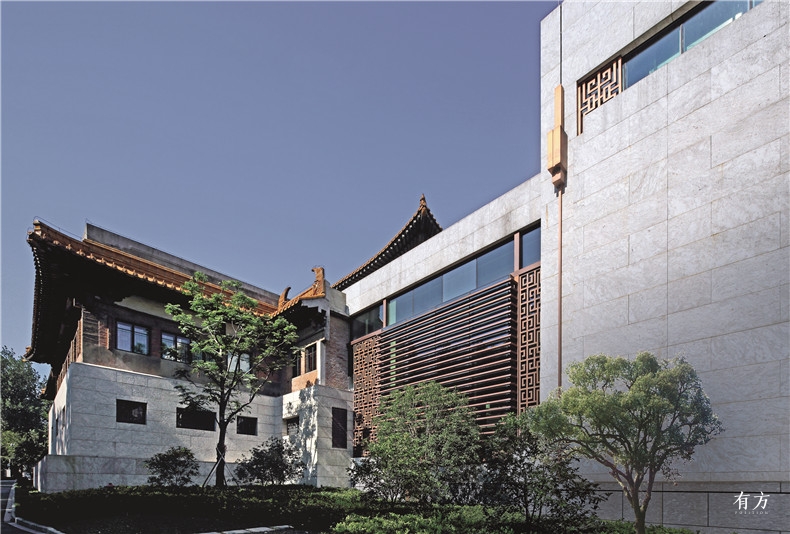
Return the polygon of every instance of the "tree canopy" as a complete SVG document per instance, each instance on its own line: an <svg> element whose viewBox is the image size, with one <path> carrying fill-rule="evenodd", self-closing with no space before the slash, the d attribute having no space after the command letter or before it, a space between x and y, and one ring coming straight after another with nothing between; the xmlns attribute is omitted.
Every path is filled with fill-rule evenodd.
<svg viewBox="0 0 790 534"><path fill-rule="evenodd" d="M677 461L690 461L697 446L705 444L723 429L718 417L714 414L696 371L684 358L660 360L650 353L641 352L632 360L599 354L568 366L568 376L573 386L557 395L553 395L535 409L539 432L572 445L583 455L605 466L623 489L635 515L635 527L639 534L645 533L645 518L656 476L660 472L670 481L678 475L676 467Z"/></svg>
<svg viewBox="0 0 790 534"><path fill-rule="evenodd" d="M258 314L256 301L240 291L241 284L234 281L223 281L219 292L210 292L206 286L207 278L202 272L195 274L181 289L190 299L189 309L185 310L178 304L169 304L165 308L178 324L182 334L189 339L192 356L189 368L178 371L177 376L185 379L191 384L176 386L182 401L188 409L205 410L217 407L216 419L219 429L217 448L216 486L225 486L225 441L228 427L254 400L277 371L293 363L298 349L295 345L297 338L296 327L284 318Z"/></svg>
<svg viewBox="0 0 790 534"><path fill-rule="evenodd" d="M30 472L37 461L46 454L48 437L47 426L48 411L51 403L41 398L43 383L30 362L17 358L13 350L2 346L0 368L2 399L0 414L0 428L2 432L2 463L4 468L9 468L17 476Z"/></svg>
<svg viewBox="0 0 790 534"><path fill-rule="evenodd" d="M376 439L368 445L369 456L351 470L352 484L360 483L377 496L393 501L407 498L424 504L440 502L462 502L466 497L476 478L470 473L478 468L480 447L479 432L473 412L467 405L467 398L434 382L430 382L390 393L382 402L381 411L373 423L377 425Z"/></svg>

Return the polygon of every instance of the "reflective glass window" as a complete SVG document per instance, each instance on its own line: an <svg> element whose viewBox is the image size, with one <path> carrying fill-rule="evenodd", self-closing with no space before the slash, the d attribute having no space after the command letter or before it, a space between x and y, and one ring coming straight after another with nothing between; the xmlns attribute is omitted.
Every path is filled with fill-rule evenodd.
<svg viewBox="0 0 790 534"><path fill-rule="evenodd" d="M161 356L162 358L186 363L190 361L189 340L187 338L173 334L162 332L161 335Z"/></svg>
<svg viewBox="0 0 790 534"><path fill-rule="evenodd" d="M371 333L381 329L383 325L382 316L382 306L378 306L367 311L357 315L352 318L352 340Z"/></svg>
<svg viewBox="0 0 790 534"><path fill-rule="evenodd" d="M520 267L526 267L540 261L541 256L540 254L541 234L540 227L538 227L521 235L520 252Z"/></svg>
<svg viewBox="0 0 790 534"><path fill-rule="evenodd" d="M132 325L126 323L118 322L116 332L117 333L116 340L116 345L118 349L131 352L132 348Z"/></svg>
<svg viewBox="0 0 790 534"><path fill-rule="evenodd" d="M514 245L513 241L508 241L507 243L481 256L476 259L477 267L477 287L482 287L496 281L504 278L514 271Z"/></svg>
<svg viewBox="0 0 790 534"><path fill-rule="evenodd" d="M148 329L143 327L135 326L134 329L133 352L146 355L149 353L149 336Z"/></svg>
<svg viewBox="0 0 790 534"><path fill-rule="evenodd" d="M442 276L443 292L443 301L446 302L456 297L474 290L476 286L476 268L474 260L453 269Z"/></svg>
<svg viewBox="0 0 790 534"><path fill-rule="evenodd" d="M679 26L672 29L665 35L654 42L625 62L624 69L625 86L629 87L656 70L681 53L680 40L681 31Z"/></svg>
<svg viewBox="0 0 790 534"><path fill-rule="evenodd" d="M236 370L238 364L238 370L242 372L248 372L250 369L250 355L245 353L240 355L240 361L239 359L239 355L233 354L229 355L228 364L228 369L232 372Z"/></svg>
<svg viewBox="0 0 790 534"><path fill-rule="evenodd" d="M417 315L437 306L442 303L442 296L443 292L442 283L442 278L440 277L423 284L417 287L413 290L413 315Z"/></svg>
<svg viewBox="0 0 790 534"><path fill-rule="evenodd" d="M711 3L688 19L683 23L684 31L684 51L688 50L731 22L749 9L749 4L748 0L741 1L722 1Z"/></svg>
<svg viewBox="0 0 790 534"><path fill-rule="evenodd" d="M413 316L413 292L410 291L406 293L388 301L387 306L387 324L390 325L396 322L401 321Z"/></svg>
<svg viewBox="0 0 790 534"><path fill-rule="evenodd" d="M122 322L116 322L116 347L121 350L145 355L149 354L149 330L144 327Z"/></svg>
<svg viewBox="0 0 790 534"><path fill-rule="evenodd" d="M317 370L317 348L315 344L310 346L306 347L304 352L305 356L305 373Z"/></svg>

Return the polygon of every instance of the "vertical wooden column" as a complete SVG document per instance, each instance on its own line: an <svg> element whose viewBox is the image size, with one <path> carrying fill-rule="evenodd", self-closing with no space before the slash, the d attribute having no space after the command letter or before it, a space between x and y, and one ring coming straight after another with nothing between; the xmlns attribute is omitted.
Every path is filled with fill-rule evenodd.
<svg viewBox="0 0 790 534"><path fill-rule="evenodd" d="M558 198L558 322L557 359L558 387L562 388L562 216L562 200L567 177L567 135L564 129L564 90L561 84L555 88L554 97L554 128L548 133L547 154L547 167L552 176L552 182L557 192Z"/></svg>

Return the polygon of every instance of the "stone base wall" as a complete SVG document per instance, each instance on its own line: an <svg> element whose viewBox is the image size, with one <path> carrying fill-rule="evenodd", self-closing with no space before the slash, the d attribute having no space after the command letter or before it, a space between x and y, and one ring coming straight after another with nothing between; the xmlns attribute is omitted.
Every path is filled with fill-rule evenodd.
<svg viewBox="0 0 790 534"><path fill-rule="evenodd" d="M701 534L786 534L790 533L790 482L732 482L728 483L681 483L676 486L669 483L656 483L647 512L647 522L675 528L685 528ZM623 491L616 483L602 483L600 491L611 492L608 500L602 503L598 511L598 516L604 519L633 521L634 514ZM764 500L760 501L761 494Z"/></svg>
<svg viewBox="0 0 790 534"><path fill-rule="evenodd" d="M63 455L46 455L34 468L33 479L34 485L40 492L48 493L104 487L111 484L115 486L140 485L146 484L150 473L144 463L145 459L135 458ZM201 486L211 473L209 485L213 485L214 476L211 472L214 462L199 462L199 474L191 481ZM229 485L235 483L229 473L235 469L235 464L227 464L226 479Z"/></svg>
<svg viewBox="0 0 790 534"><path fill-rule="evenodd" d="M319 385L315 385L283 396L283 419L299 418L299 430L292 439L294 443L302 453L302 460L305 465L304 483L317 486L349 487L349 480L347 470L350 466L352 457L353 407L352 401L353 393ZM345 409L347 414L346 429L346 448L333 447L332 431L333 425L332 408Z"/></svg>

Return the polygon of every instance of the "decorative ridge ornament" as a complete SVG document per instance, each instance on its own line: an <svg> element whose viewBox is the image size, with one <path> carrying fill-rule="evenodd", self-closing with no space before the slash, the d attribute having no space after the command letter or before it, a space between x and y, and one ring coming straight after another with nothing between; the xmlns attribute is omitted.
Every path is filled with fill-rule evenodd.
<svg viewBox="0 0 790 534"><path fill-rule="evenodd" d="M442 228L436 220L428 207L424 193L420 199L418 209L406 224L380 251L361 266L331 286L342 291L357 281L369 275L393 260L442 231Z"/></svg>

